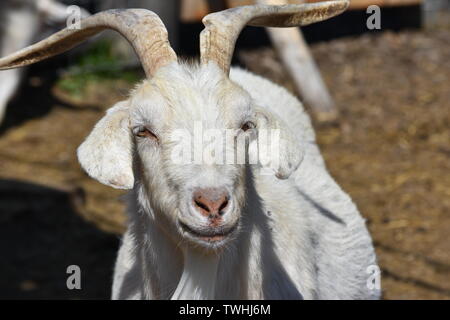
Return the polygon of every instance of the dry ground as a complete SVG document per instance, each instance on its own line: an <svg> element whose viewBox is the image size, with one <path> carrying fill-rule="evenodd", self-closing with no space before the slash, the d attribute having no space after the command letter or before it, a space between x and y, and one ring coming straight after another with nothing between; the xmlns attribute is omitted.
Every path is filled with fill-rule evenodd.
<svg viewBox="0 0 450 320"><path fill-rule="evenodd" d="M450 299L450 30L419 32L388 33L336 40L313 46L313 52L341 113L338 122L331 125L315 124L319 143L332 175L352 197L368 222L383 272L382 283L385 299ZM52 80L33 74L24 88L25 95L15 101L9 114L6 125L0 136L0 250L3 254L0 265L0 297L25 298L108 298L114 255L125 220L119 192L103 186L87 177L76 162L75 150L106 108L122 97L130 86L120 82L107 82L88 89L83 99L72 99L56 88ZM243 53L242 57L248 68L288 87L293 87L271 49ZM80 264L86 275L82 292L67 291L65 287L65 267L70 264Z"/></svg>

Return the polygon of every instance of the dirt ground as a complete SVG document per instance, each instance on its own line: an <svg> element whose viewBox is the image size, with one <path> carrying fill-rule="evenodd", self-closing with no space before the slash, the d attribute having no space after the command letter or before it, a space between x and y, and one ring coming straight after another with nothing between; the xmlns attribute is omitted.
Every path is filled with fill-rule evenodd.
<svg viewBox="0 0 450 320"><path fill-rule="evenodd" d="M331 42L314 45L312 51L340 111L337 124L315 124L317 137L330 171L337 181L352 197L365 217L374 240L382 272L383 298L388 299L450 299L450 29L432 31L388 33L335 40ZM15 100L9 109L5 123L0 131L0 250L3 254L0 266L0 298L36 298L105 299L109 297L113 264L121 233L125 223L121 193L87 178L76 161L75 150L107 107L124 97L131 85L120 82L107 82L88 88L82 99L70 97L55 86L55 79L43 77L42 70L34 68L22 90L22 95ZM249 69L293 89L292 84L270 48L240 54ZM66 290L66 267L72 264L80 265L83 274L82 290Z"/></svg>

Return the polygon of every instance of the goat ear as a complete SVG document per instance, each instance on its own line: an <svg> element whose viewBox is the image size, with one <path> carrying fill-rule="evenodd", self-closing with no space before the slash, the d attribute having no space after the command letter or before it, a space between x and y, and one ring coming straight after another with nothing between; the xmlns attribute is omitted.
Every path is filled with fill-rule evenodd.
<svg viewBox="0 0 450 320"><path fill-rule="evenodd" d="M78 160L85 171L93 178L106 185L119 189L132 189L134 184L134 177L132 167L132 139L131 132L129 128L129 115L128 102L119 102L107 111L106 115L97 123L92 131L78 149Z"/></svg>
<svg viewBox="0 0 450 320"><path fill-rule="evenodd" d="M280 179L287 179L299 166L303 158L303 154L302 149L298 141L284 122L273 114L266 111L258 110L256 113L258 139L254 140L250 146L249 152L258 152L257 156L264 172L270 169L269 172L275 172L276 177Z"/></svg>

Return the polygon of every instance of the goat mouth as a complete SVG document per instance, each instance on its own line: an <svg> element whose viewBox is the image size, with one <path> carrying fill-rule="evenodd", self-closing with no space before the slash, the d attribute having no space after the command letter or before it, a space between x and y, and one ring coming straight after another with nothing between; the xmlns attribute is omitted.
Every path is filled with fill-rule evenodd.
<svg viewBox="0 0 450 320"><path fill-rule="evenodd" d="M179 221L180 226L183 231L200 240L211 243L212 242L218 242L223 240L231 234L237 227L237 223L229 228L218 228L203 230L194 229L183 222Z"/></svg>

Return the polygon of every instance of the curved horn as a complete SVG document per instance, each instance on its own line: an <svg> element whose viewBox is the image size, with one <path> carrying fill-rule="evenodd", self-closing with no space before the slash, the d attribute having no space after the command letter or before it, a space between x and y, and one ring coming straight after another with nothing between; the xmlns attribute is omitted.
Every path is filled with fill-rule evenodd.
<svg viewBox="0 0 450 320"><path fill-rule="evenodd" d="M66 28L39 42L10 55L0 59L0 70L20 67L32 64L51 57L69 50L78 45L87 39L107 29L112 29L118 32L128 40L136 52L148 77L154 74L160 67L177 60L177 56L169 44L166 28L158 16L151 11L143 9L117 9L102 12L80 21L81 28L76 29Z"/></svg>
<svg viewBox="0 0 450 320"><path fill-rule="evenodd" d="M200 43L201 63L207 63L210 61L216 62L223 71L228 75L235 44L235 43L241 31L246 25L270 27L291 27L302 26L327 19L342 13L349 5L349 0L340 0L336 1L331 1L307 4L277 5L256 5L237 7L210 14L204 17L202 21L206 28L200 33Z"/></svg>

